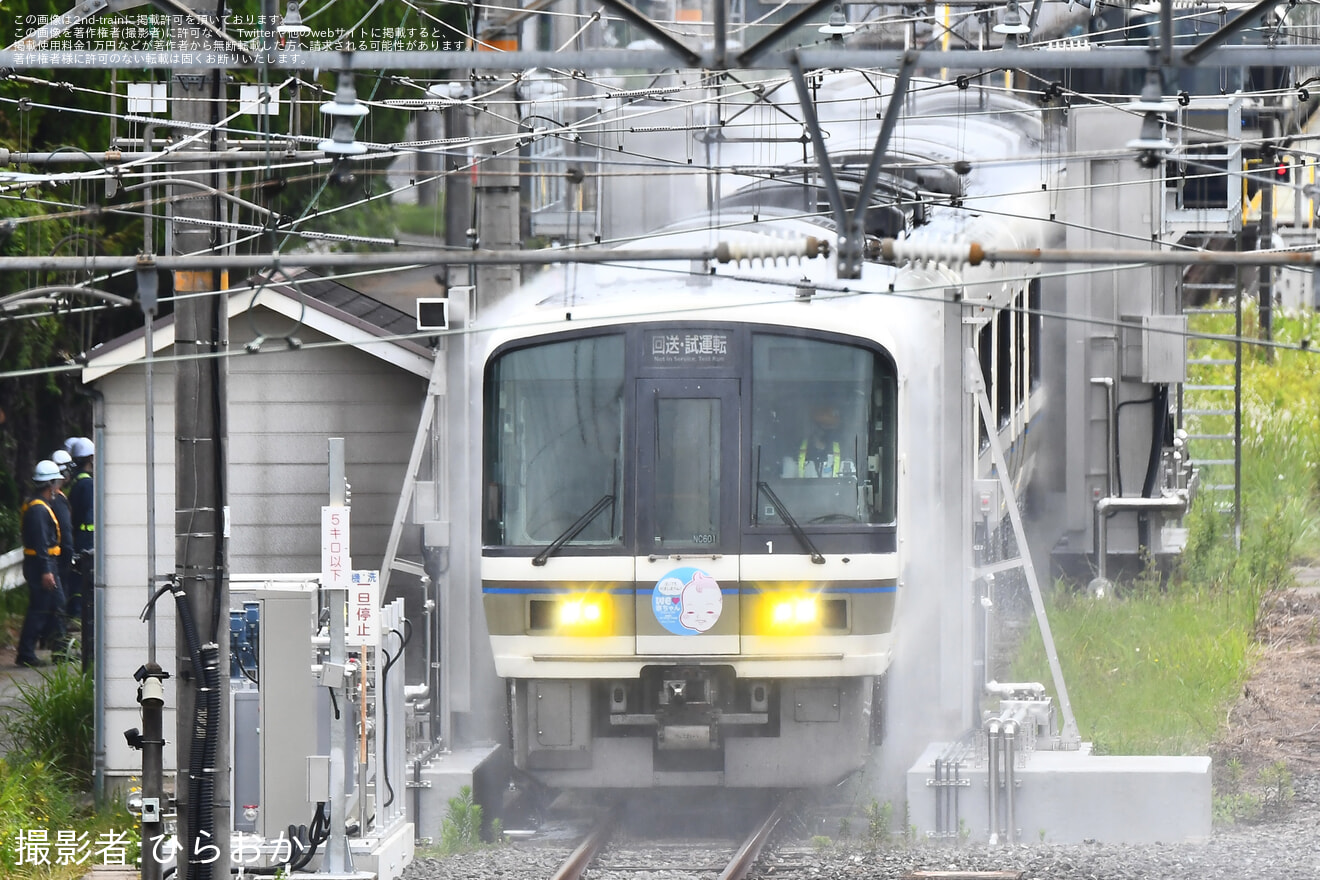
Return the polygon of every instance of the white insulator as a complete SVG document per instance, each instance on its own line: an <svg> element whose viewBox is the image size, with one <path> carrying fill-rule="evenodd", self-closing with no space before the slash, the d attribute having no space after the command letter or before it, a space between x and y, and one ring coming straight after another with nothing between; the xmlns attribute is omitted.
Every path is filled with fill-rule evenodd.
<svg viewBox="0 0 1320 880"><path fill-rule="evenodd" d="M908 240L885 239L882 243L881 251L885 262L897 263L908 261L927 269L932 263L945 265L951 268L960 268L969 262L975 265L982 260L982 251L977 243L965 244L938 242L915 242Z"/></svg>
<svg viewBox="0 0 1320 880"><path fill-rule="evenodd" d="M733 240L719 243L716 248L716 257L721 263L750 261L760 261L762 266L766 260L774 261L780 258L790 261L794 259L813 258L824 253L823 242L813 237L778 240L759 238L748 240Z"/></svg>

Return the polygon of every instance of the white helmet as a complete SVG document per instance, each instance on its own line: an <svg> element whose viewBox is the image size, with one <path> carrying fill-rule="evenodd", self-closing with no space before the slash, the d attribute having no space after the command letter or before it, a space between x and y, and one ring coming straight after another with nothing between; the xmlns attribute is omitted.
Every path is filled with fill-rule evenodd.
<svg viewBox="0 0 1320 880"><path fill-rule="evenodd" d="M37 484L45 484L62 478L59 466L54 462L50 460L41 460L35 467L33 475L33 482Z"/></svg>
<svg viewBox="0 0 1320 880"><path fill-rule="evenodd" d="M50 460L54 462L62 471L66 471L72 464L72 457L67 451L60 449L52 453Z"/></svg>
<svg viewBox="0 0 1320 880"><path fill-rule="evenodd" d="M94 446L91 440L85 437L73 438L69 452L74 459L81 459L91 457L95 454Z"/></svg>
<svg viewBox="0 0 1320 880"><path fill-rule="evenodd" d="M67 452L71 453L74 444L79 438L75 436L70 436L63 442L63 449Z"/></svg>

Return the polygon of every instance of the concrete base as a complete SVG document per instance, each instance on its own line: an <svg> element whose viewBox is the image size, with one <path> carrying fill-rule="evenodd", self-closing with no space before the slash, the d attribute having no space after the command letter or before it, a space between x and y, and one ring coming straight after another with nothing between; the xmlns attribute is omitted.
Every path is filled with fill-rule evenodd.
<svg viewBox="0 0 1320 880"><path fill-rule="evenodd" d="M494 817L502 804L510 772L507 750L496 744L458 749L436 755L421 766L417 779L412 775L413 765L409 763L408 808L418 842L429 843L439 839L442 822L449 811L448 801L458 795L461 788L467 786L472 789L474 800L483 807L484 819L487 824Z"/></svg>
<svg viewBox="0 0 1320 880"><path fill-rule="evenodd" d="M929 745L907 774L909 821L919 834L930 838L1005 843L1142 843L1188 841L1209 838L1212 828L1211 758L1207 757L1092 756L1089 742L1076 751L1027 751L1018 753L1013 779L1011 804L1007 798L1003 768L999 769L998 833L991 835L989 769L983 754L974 753L936 782L934 761L949 754L950 744L935 743Z"/></svg>
<svg viewBox="0 0 1320 880"><path fill-rule="evenodd" d="M376 880L395 880L402 875L404 868L414 859L415 837L413 824L399 820L387 833L375 838L354 839L350 841L350 849L354 870L367 872Z"/></svg>

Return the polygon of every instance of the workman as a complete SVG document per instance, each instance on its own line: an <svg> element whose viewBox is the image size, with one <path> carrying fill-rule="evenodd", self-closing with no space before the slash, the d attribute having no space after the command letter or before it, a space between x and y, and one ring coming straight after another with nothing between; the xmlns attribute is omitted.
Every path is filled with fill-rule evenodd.
<svg viewBox="0 0 1320 880"><path fill-rule="evenodd" d="M93 471L95 450L92 441L85 437L73 438L70 451L74 464L73 480L69 493L72 518L74 557L72 564L74 586L69 613L81 620L81 643L82 665L85 672L91 666L96 636L93 625L94 579L93 555L95 540L95 526L94 522L95 502Z"/></svg>
<svg viewBox="0 0 1320 880"><path fill-rule="evenodd" d="M797 452L794 471L797 477L839 477L841 460L840 432L841 420L839 406L829 403L818 403L812 406L810 424Z"/></svg>
<svg viewBox="0 0 1320 880"><path fill-rule="evenodd" d="M42 460L36 466L33 473L34 496L22 508L22 533L24 550L23 571L29 594L29 604L20 634L16 662L19 666L36 667L48 665L36 655L38 641L44 638L51 644L63 647L65 638L63 623L64 597L59 579L59 559L61 552L61 539L59 523L53 505L53 497L61 478L58 464L49 460Z"/></svg>

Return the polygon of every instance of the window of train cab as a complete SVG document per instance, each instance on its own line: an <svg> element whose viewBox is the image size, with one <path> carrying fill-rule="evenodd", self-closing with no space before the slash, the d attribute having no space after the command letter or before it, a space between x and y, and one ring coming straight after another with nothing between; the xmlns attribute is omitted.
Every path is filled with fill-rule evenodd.
<svg viewBox="0 0 1320 880"><path fill-rule="evenodd" d="M507 350L497 355L487 370L484 415L483 543L488 547L543 549L559 541L579 552L618 552L623 542L622 488L624 479L624 396L626 365L624 336L613 334L569 338Z"/></svg>
<svg viewBox="0 0 1320 880"><path fill-rule="evenodd" d="M857 340L802 333L793 335L762 332L753 335L750 468L753 476L751 513L754 530L762 536L774 531L790 532L790 519L814 535L823 552L829 552L829 534L871 533L877 537L876 551L892 550L896 512L896 368L886 352Z"/></svg>

